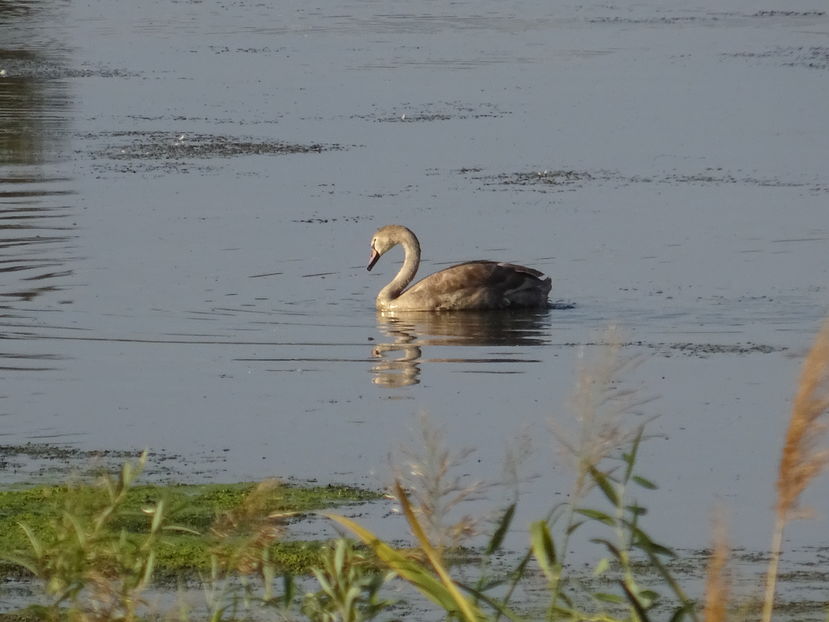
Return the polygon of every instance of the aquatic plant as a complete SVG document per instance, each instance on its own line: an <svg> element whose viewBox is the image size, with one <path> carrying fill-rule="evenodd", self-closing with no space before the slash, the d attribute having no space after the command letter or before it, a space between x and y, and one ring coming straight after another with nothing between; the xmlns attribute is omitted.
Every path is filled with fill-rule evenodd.
<svg viewBox="0 0 829 622"><path fill-rule="evenodd" d="M731 581L728 572L728 563L730 555L730 549L723 515L721 510L715 514L713 525L713 544L706 572L705 595L705 600L703 608L704 622L725 622L727 618L727 609L730 603Z"/></svg>
<svg viewBox="0 0 829 622"><path fill-rule="evenodd" d="M320 563L321 542L281 541L285 520L299 511L314 510L340 503L377 498L379 494L340 486L308 487L285 486L269 480L256 485L141 486L136 483L148 458L146 452L137 461L125 463L117 475L103 475L92 483L82 478L62 486L45 486L0 492L0 555L5 573L32 577L43 595L30 612L39 619L108 620L135 620L154 611L145 596L148 588L200 580L209 617L214 620L237 619L240 613L260 608L281 610L295 601L292 572L308 572L310 567ZM182 605L175 617L189 620L189 607ZM276 577L282 577L282 589L276 592ZM10 520L8 514L18 514L17 522Z"/></svg>
<svg viewBox="0 0 829 622"><path fill-rule="evenodd" d="M400 505L425 561L420 563L392 548L371 532L343 516L329 515L331 519L349 528L387 566L450 614L468 621L503 617L521 619L511 602L518 583L534 576L536 568L546 581L548 599L546 619L611 619L627 606L629 619L646 619L648 611L662 601L662 594L640 585L633 554L641 555L659 574L678 603L672 619L695 618L693 603L685 594L662 560L673 555L671 549L654 541L640 526L646 509L631 499L629 489L632 484L649 491L657 486L634 470L645 424L628 425L626 416L637 411L645 400L620 384L618 377L637 362L623 357L616 333L612 328L605 336L606 346L596 360L582 366L572 401L578 430L573 436L561 429L555 433L576 471L569 502L553 507L547 519L531 523L529 548L514 567L498 578L482 573L475 585L468 585L451 577L447 529L435 529L445 524L439 515L477 492L481 484L465 484L450 471L458 463L442 446L435 430L423 419L424 458L414 461L405 485L398 479L394 485L394 496ZM604 547L608 554L597 563L596 575L614 575L618 593L594 591L583 594L567 593L568 575L565 557L570 537L588 524L611 530L611 537L595 537L590 540ZM485 558L498 552L515 515L515 503L506 507L483 552ZM610 509L598 508L585 502L589 490L597 489ZM449 528L449 535L471 531L469 518Z"/></svg>
<svg viewBox="0 0 829 622"><path fill-rule="evenodd" d="M53 521L45 537L24 523L19 523L30 544L30 551L10 554L8 558L27 569L42 582L49 604L38 611L45 618L56 618L65 605L68 617L81 620L137 620L139 608L144 604L142 596L150 584L155 564L157 545L164 531L179 528L167 522L167 504L161 499L143 509L150 528L140 537L130 537L125 529L114 527L123 513L128 492L144 466L147 456L146 451L138 461L125 463L117 477L106 475L99 480L99 494L95 498L84 495L68 495L60 516Z"/></svg>
<svg viewBox="0 0 829 622"><path fill-rule="evenodd" d="M466 502L481 497L488 485L478 480L471 480L467 474L458 474L459 468L474 451L470 448L452 450L445 445L445 433L434 425L427 413L420 413L417 419L416 440L401 447L398 455L404 459L390 457L395 481L407 491L411 500L410 507L433 546L442 551L456 549L478 532L480 520L466 514L457 517L456 510Z"/></svg>
<svg viewBox="0 0 829 622"><path fill-rule="evenodd" d="M778 470L777 496L771 546L771 557L768 569L762 615L763 622L768 622L772 619L779 562L782 553L783 533L788 522L798 516L798 504L800 496L807 487L829 464L829 448L820 446L829 424L825 418L829 405L829 320L826 320L818 334L803 364L791 412Z"/></svg>
<svg viewBox="0 0 829 622"><path fill-rule="evenodd" d="M398 479L393 490L423 556L400 552L357 523L336 514L328 517L347 528L374 551L380 561L450 615L470 622L485 619L525 620L527 603L511 603L518 584L533 579L539 571L546 582L547 605L544 616L549 620L646 621L667 607L670 621L698 620L699 604L688 596L666 562L676 556L670 548L653 540L641 525L648 509L632 497L632 488L653 492L657 484L636 472L637 457L647 421L629 426L627 414L638 411L644 401L632 390L622 388L618 377L638 361L620 358L620 341L612 329L603 339L607 346L594 361L581 367L572 402L577 426L575 435L556 429L555 435L576 470L569 501L554 507L546 519L531 523L529 549L512 569L495 578L482 571L474 586L452 577L446 537L430 526L445 524L435 514L437 508L454 506L481 486L464 486L449 471L457 464L439 444L439 435L427 425L423 436L427 458L435 464L417 468L404 487ZM805 362L782 455L778 481L777 515L762 621L770 620L784 524L793 517L800 492L829 465L829 452L818 445L827 425L820 419L829 406L829 326L826 322ZM730 553L722 518L715 520L714 541L709 558L701 609L705 622L725 621L733 607L728 564ZM604 547L608 554L597 561L593 575L608 578L613 592L584 586L565 562L571 536L589 526L609 531L610 537L594 536L589 540ZM482 553L484 560L499 550L517 509L513 503L505 509ZM453 503L439 503L442 496L450 495ZM604 502L607 507L596 507L594 497ZM660 578L656 586L650 579L654 573ZM426 483L425 490L418 490L418 483Z"/></svg>
<svg viewBox="0 0 829 622"><path fill-rule="evenodd" d="M392 578L393 573L378 571L376 559L362 550L358 550L351 542L341 538L325 548L320 559L320 566L312 570L320 588L317 592L307 592L302 600L301 612L314 622L361 622L373 619L394 603L381 597L380 592L385 583Z"/></svg>

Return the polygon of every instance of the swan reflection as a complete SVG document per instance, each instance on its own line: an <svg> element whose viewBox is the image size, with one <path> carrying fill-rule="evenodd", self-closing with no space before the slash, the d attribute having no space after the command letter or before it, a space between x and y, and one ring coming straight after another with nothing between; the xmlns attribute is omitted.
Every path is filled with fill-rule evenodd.
<svg viewBox="0 0 829 622"><path fill-rule="evenodd" d="M403 343L397 344L391 344L383 343L376 346L372 351L372 356L382 359L371 368L374 375L372 380L374 384L391 387L407 386L419 383L421 351L420 347L416 345Z"/></svg>
<svg viewBox="0 0 829 622"><path fill-rule="evenodd" d="M380 360L372 366L373 384L391 387L402 387L420 383L421 364L436 362L532 362L522 357L500 357L487 353L487 357L435 357L423 358L423 346L538 346L549 343L549 312L545 311L530 311L476 312L472 311L439 313L425 312L381 311L377 313L377 330L386 340L374 346L370 355Z"/></svg>

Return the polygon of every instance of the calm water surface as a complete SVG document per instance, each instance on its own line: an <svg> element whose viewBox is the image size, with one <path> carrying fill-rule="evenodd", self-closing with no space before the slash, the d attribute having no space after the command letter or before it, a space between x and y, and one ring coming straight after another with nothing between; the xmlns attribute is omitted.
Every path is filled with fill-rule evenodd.
<svg viewBox="0 0 829 622"><path fill-rule="evenodd" d="M477 448L465 469L477 477L500 477L504 450L530 437L535 450L527 461L526 518L538 516L567 492L571 476L556 458L549 421L565 422L580 356L593 356L609 323L621 327L625 354L646 359L623 380L651 400L632 421L656 415L640 466L663 487L649 498L654 532L681 546L706 546L709 510L719 501L730 510L736 545L763 548L767 539L777 457L799 363L829 306L829 122L829 18L820 3L799 2L760 12L752 2L640 3L636 5L467 2L433 5L344 2L316 9L303 3L139 2L4 2L0 10L0 171L0 444L53 443L84 450L145 448L180 457L180 477L234 480L279 476L380 485L388 482L388 456L410 437L417 412L428 411L453 446ZM422 237L425 273L457 261L487 257L525 263L553 275L557 308L537 313L377 316L372 299L399 267L393 252L368 274L368 242L377 226L406 223ZM792 528L790 547L827 547L828 488L824 480L808 494L819 519ZM11 466L0 477L14 481Z"/></svg>

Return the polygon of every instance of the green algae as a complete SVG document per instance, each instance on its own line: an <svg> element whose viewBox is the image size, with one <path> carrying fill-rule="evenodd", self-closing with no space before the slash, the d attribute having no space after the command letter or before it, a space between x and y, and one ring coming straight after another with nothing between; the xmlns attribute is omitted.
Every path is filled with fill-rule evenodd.
<svg viewBox="0 0 829 622"><path fill-rule="evenodd" d="M242 546L249 533L217 534L216 525L225 517L252 512L244 507L255 494L257 498L255 512L260 517L278 515L287 517L280 522L302 522L303 514L328 508L372 501L381 497L379 493L346 485L311 486L292 484L277 484L257 491L257 483L246 482L230 484L137 485L129 489L120 510L108 528L115 534L120 533L128 541L137 542L149 532L152 520L151 509L163 500L167 519L177 527L165 532L156 549L155 574L161 580L208 572L215 554ZM67 512L78 515L92 516L108 504L107 493L99 486L83 482L65 485L41 485L0 491L0 555L31 551L31 545L21 525L25 525L44 543L54 543L56 522ZM279 571L290 573L305 573L317 562L322 541L293 541L279 537L269 545L270 558ZM27 570L9 559L0 559L0 571L6 576L28 577Z"/></svg>

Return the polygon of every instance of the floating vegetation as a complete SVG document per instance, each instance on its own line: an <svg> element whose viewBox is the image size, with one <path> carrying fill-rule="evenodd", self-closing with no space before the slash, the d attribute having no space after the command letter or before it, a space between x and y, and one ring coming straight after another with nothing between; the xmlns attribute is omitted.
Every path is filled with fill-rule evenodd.
<svg viewBox="0 0 829 622"><path fill-rule="evenodd" d="M752 186L798 188L803 188L816 193L829 191L829 185L819 180L791 180L762 177L756 175L746 174L742 171L728 171L720 167L708 167L701 170L688 172L668 170L646 175L624 173L616 170L593 170L587 171L568 168L554 168L537 170L487 174L479 167L463 167L455 172L482 183L482 188L513 190L519 189L537 192L559 192L575 190L589 183L609 183L621 186L636 184L666 184L673 185L682 184L705 185L739 184Z"/></svg>
<svg viewBox="0 0 829 622"><path fill-rule="evenodd" d="M99 162L92 167L99 172L110 171L125 173L149 172L170 173L208 172L216 168L217 164L198 164L205 161L247 156L271 155L317 154L347 148L338 144L311 143L303 144L284 141L224 135L193 133L173 133L161 131L126 131L82 135L82 139L106 141L107 145L91 151L91 158Z"/></svg>
<svg viewBox="0 0 829 622"><path fill-rule="evenodd" d="M361 115L353 115L351 118L377 122L394 123L409 123L505 117L509 113L490 103L468 103L457 101L450 102L436 102L419 104L405 103L387 111L378 111Z"/></svg>
<svg viewBox="0 0 829 622"><path fill-rule="evenodd" d="M829 69L829 47L825 46L777 46L772 48L758 52L739 52L724 55L733 58L752 58L773 60L779 62L781 66L798 67L812 69L825 70Z"/></svg>
<svg viewBox="0 0 829 622"><path fill-rule="evenodd" d="M159 131L125 131L96 136L130 142L112 145L96 152L95 156L121 160L141 159L158 160L196 159L250 155L321 153L321 152L342 149L342 145L316 143L300 144L274 140L265 140L209 134L196 134L186 133L177 135Z"/></svg>

